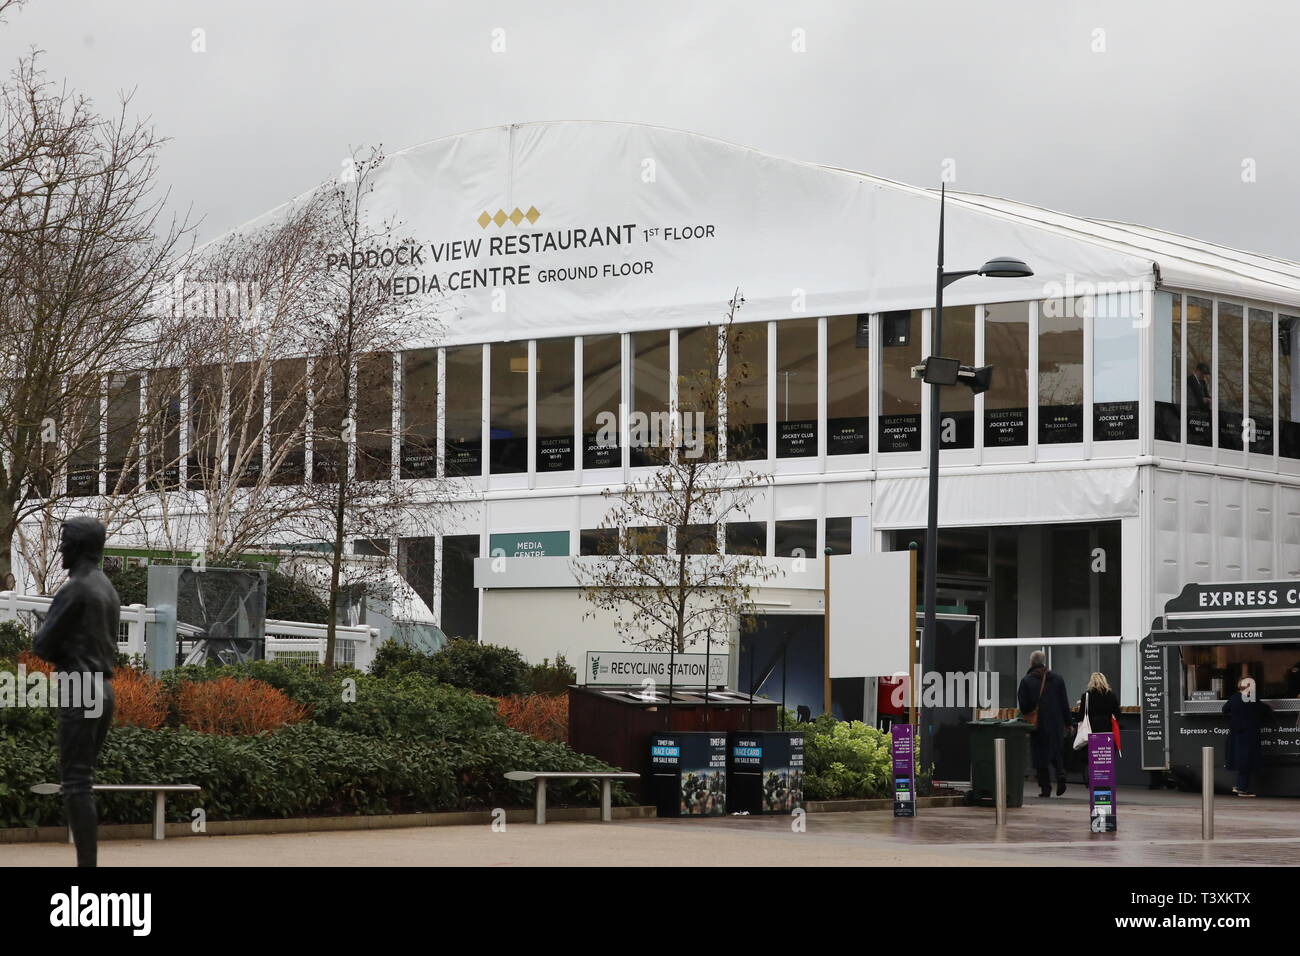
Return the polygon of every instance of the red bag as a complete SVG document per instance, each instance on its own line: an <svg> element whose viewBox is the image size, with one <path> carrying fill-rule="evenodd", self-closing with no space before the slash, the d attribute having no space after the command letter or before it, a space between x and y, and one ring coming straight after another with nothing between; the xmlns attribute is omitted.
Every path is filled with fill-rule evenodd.
<svg viewBox="0 0 1300 956"><path fill-rule="evenodd" d="M1119 725L1116 717L1112 714L1111 721L1111 728L1116 754L1122 758L1121 737Z"/></svg>

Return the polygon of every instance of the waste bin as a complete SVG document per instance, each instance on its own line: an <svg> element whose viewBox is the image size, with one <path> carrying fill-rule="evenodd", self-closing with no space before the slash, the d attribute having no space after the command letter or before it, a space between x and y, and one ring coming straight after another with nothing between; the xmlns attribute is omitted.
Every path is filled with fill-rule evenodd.
<svg viewBox="0 0 1300 956"><path fill-rule="evenodd" d="M1006 738L1006 790L1008 807L1021 807L1023 803L1024 785L1027 763L1029 736L1035 727L1026 721L1015 719L1010 720L984 719L969 721L971 750L971 789L967 797L968 804L992 805L995 800L995 786L994 739Z"/></svg>

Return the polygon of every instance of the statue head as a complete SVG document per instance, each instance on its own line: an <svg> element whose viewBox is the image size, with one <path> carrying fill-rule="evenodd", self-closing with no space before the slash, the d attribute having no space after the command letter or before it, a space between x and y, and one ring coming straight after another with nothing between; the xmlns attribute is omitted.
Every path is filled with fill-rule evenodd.
<svg viewBox="0 0 1300 956"><path fill-rule="evenodd" d="M78 562L87 561L98 563L101 558L106 539L106 530L104 525L98 520L88 516L77 516L63 522L60 549L63 568L71 570Z"/></svg>

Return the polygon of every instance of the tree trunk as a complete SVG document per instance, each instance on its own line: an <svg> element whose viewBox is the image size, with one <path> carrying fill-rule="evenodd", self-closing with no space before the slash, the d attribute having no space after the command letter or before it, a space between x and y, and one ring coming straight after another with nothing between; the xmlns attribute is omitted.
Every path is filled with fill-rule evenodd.
<svg viewBox="0 0 1300 956"><path fill-rule="evenodd" d="M5 496L0 496L0 590L10 590L14 588L15 584L13 580L12 557L13 540L16 530L15 512L12 501Z"/></svg>

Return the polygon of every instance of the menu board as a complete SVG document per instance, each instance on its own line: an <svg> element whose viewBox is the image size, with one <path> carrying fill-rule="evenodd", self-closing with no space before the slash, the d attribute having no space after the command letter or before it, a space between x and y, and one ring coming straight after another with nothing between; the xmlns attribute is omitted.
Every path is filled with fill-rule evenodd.
<svg viewBox="0 0 1300 956"><path fill-rule="evenodd" d="M1163 770L1169 768L1168 709L1168 678L1166 664L1166 648L1155 645L1150 634L1139 642L1139 652L1141 675L1141 727L1142 769L1147 770Z"/></svg>

